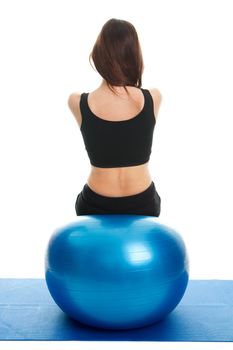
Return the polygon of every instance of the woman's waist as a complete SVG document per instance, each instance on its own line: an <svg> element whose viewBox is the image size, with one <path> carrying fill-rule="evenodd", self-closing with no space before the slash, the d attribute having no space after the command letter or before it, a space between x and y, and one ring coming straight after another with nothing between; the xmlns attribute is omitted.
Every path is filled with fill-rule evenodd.
<svg viewBox="0 0 233 350"><path fill-rule="evenodd" d="M88 186L95 192L101 195L105 196L116 197L129 196L137 194L142 192L148 188L151 185L152 179L149 173L137 176L136 175L132 176L118 177L102 175L102 176L94 174L90 174L87 181Z"/></svg>

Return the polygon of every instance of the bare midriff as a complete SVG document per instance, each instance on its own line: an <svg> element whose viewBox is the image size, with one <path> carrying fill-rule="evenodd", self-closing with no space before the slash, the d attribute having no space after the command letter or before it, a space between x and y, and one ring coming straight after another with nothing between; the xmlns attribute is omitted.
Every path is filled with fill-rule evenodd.
<svg viewBox="0 0 233 350"><path fill-rule="evenodd" d="M118 197L134 195L144 191L149 187L152 181L147 162L143 164L135 166L126 167L110 168L102 168L91 166L91 171L88 177L87 182L88 186L96 193L104 196L113 197Z"/></svg>

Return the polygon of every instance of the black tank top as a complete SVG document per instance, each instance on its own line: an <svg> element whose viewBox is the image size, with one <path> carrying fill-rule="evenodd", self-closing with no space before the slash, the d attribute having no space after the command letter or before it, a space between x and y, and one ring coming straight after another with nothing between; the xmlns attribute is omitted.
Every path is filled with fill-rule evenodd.
<svg viewBox="0 0 233 350"><path fill-rule="evenodd" d="M87 99L88 97L88 93L82 93L80 100L80 109L82 117L82 121L80 130L84 141L86 151L87 151L90 161L93 166L105 168L124 167L139 165L148 162L150 157L153 138L154 127L156 122L154 114L153 101L149 91L145 89L141 89L144 96L144 105L142 110L135 117L126 120L114 121L105 120L95 115L89 108Z"/></svg>

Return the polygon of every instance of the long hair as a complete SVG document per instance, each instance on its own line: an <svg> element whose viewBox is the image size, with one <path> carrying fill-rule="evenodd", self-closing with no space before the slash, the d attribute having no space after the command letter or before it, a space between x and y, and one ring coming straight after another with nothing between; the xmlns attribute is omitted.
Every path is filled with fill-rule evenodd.
<svg viewBox="0 0 233 350"><path fill-rule="evenodd" d="M105 80L110 88L116 86L128 86L141 87L142 83L142 75L144 66L143 63L143 59L140 45L137 33L133 25L127 21L112 18L105 23L100 32L95 43L89 58L90 62L93 61L96 69Z"/></svg>

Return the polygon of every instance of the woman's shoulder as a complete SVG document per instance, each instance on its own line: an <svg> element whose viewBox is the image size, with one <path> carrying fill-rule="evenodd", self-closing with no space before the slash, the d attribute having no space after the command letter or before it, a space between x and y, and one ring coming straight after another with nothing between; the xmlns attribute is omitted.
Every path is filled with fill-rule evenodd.
<svg viewBox="0 0 233 350"><path fill-rule="evenodd" d="M77 106L78 102L79 103L81 95L79 92L75 92L71 93L68 97L68 105L71 109L76 106Z"/></svg>
<svg viewBox="0 0 233 350"><path fill-rule="evenodd" d="M79 125L81 124L81 118L80 107L79 107L81 95L79 92L74 92L70 94L68 98L68 105L72 113L76 119Z"/></svg>
<svg viewBox="0 0 233 350"><path fill-rule="evenodd" d="M162 96L161 91L157 88L149 88L148 90L150 93L152 97L154 105L154 108L156 119L159 111L159 110L162 100Z"/></svg>
<svg viewBox="0 0 233 350"><path fill-rule="evenodd" d="M152 98L156 100L161 102L162 100L162 95L161 91L157 88L150 88L148 89L150 93L152 96Z"/></svg>

